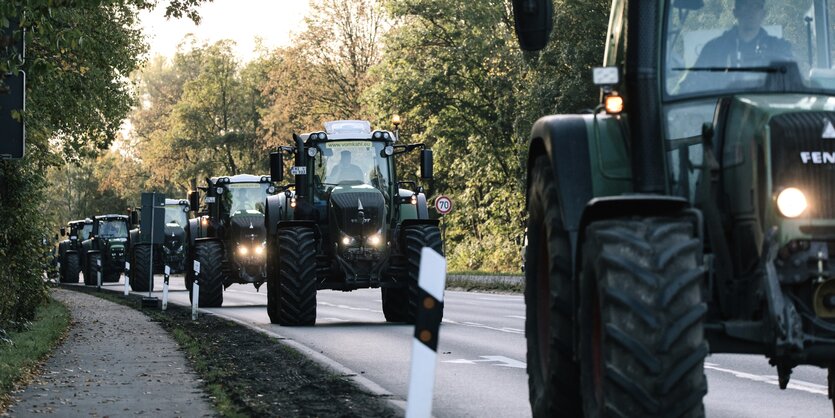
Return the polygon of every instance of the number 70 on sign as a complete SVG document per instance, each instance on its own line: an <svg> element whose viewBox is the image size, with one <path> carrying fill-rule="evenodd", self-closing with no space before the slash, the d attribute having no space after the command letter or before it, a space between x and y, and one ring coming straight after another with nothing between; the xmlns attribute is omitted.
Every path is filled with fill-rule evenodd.
<svg viewBox="0 0 835 418"><path fill-rule="evenodd" d="M452 200L448 197L444 195L439 195L435 200L434 205L436 210L440 215L444 215L450 213L453 207Z"/></svg>

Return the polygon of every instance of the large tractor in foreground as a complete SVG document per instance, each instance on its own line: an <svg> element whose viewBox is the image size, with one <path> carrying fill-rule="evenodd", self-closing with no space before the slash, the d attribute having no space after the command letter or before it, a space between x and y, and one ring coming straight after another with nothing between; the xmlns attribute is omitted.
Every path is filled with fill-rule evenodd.
<svg viewBox="0 0 835 418"><path fill-rule="evenodd" d="M266 239L264 219L264 206L268 189L273 190L269 176L258 176L246 174L207 178L207 185L200 190L204 192L203 201L204 205L196 218L189 219L187 231L186 284L191 298L194 279L194 261L200 262L200 271L198 276L199 292L198 306L203 307L220 307L223 302L223 290L233 284L252 283L258 289L266 280ZM199 208L199 192L192 192L189 196L191 208Z"/></svg>
<svg viewBox="0 0 835 418"><path fill-rule="evenodd" d="M128 258L130 264L129 281L131 288L135 291L144 291L153 290L154 285L153 274L163 274L165 266L169 266L172 273L182 273L185 269L187 249L188 244L186 240L185 232L188 222L188 214L190 210L189 202L184 199L165 199L162 206L164 210L163 233L161 244L151 245L149 234L143 234L140 225L139 219L142 213L140 208L133 209L129 215L133 227L130 231ZM150 260L153 252L153 262Z"/></svg>
<svg viewBox="0 0 835 418"><path fill-rule="evenodd" d="M92 229L88 238L83 241L81 259L85 285L97 285L97 271L102 273L102 282L118 282L123 271L128 240L128 219L126 215L110 214L93 217Z"/></svg>
<svg viewBox="0 0 835 418"><path fill-rule="evenodd" d="M534 416L670 416L703 417L703 397L707 391L703 362L708 353L747 353L767 356L785 390L795 365L811 365L828 368L830 398L835 394L835 266L828 261L835 252L835 74L833 67L833 7L825 0L726 0L708 3L700 0L612 1L603 67L594 70L595 83L602 88L602 105L592 114L544 116L532 127L528 158L526 278L526 327L530 400ZM513 0L516 29L522 49L539 50L548 43L552 25L552 0Z"/></svg>
<svg viewBox="0 0 835 418"><path fill-rule="evenodd" d="M282 181L284 172L284 156L292 156L294 183L266 199L268 313L272 323L291 326L314 325L316 318L316 293L320 288L347 291L364 288L381 288L383 312L387 321L414 323L418 299L418 272L422 247L429 247L442 254L443 250L437 219L430 219L425 194L413 181L400 181L395 166L395 156L421 148L421 178L432 179L432 152L421 144L398 144L396 135L386 130L372 130L368 121L334 121L325 123L325 130L294 137L294 146L283 147L271 155L271 175L275 181Z"/></svg>
<svg viewBox="0 0 835 418"><path fill-rule="evenodd" d="M78 283L81 270L81 258L82 242L88 238L92 230L93 222L90 218L82 220L77 220L68 222L67 227L60 230L60 236L67 236L67 239L61 241L58 246L58 262L60 263L59 280L62 283Z"/></svg>

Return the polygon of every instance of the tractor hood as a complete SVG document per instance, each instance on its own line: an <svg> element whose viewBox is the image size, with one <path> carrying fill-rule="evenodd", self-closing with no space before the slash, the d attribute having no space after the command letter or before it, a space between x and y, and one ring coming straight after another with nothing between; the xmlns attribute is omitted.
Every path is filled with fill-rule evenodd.
<svg viewBox="0 0 835 418"><path fill-rule="evenodd" d="M368 185L358 185L354 186L339 186L334 188L330 196L330 205L331 219L335 221L336 225L340 231L352 237L369 236L376 233L382 229L385 223L386 213L384 197L379 190Z"/></svg>
<svg viewBox="0 0 835 418"><path fill-rule="evenodd" d="M185 233L184 228L176 223L172 222L164 225L164 246L170 250L175 251L180 250L183 246L185 238Z"/></svg>
<svg viewBox="0 0 835 418"><path fill-rule="evenodd" d="M235 212L230 218L230 236L232 240L239 243L248 242L255 242L260 243L264 241L266 236L265 221L264 215L260 212L253 210L248 210Z"/></svg>

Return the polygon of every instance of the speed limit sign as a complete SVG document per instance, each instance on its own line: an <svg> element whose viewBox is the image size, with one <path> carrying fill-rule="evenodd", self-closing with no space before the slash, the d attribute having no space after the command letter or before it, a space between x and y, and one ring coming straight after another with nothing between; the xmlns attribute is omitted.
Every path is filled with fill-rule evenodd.
<svg viewBox="0 0 835 418"><path fill-rule="evenodd" d="M439 195L435 200L435 208L438 213L442 215L448 214L452 210L453 206L452 200L448 197L443 195Z"/></svg>

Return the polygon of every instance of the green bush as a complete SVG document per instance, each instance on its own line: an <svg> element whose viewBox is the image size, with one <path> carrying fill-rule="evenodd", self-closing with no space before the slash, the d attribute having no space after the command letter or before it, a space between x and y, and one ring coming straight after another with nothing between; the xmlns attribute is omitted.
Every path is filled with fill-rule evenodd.
<svg viewBox="0 0 835 418"><path fill-rule="evenodd" d="M3 264L0 270L0 309L0 329L19 329L20 325L34 318L37 307L46 302L47 295L47 286L44 275L48 265L47 253L51 250L53 242L49 239L45 220L41 213L39 205L42 200L45 181L41 170L29 158L19 161L10 161L0 162L0 258ZM48 245L43 245L46 238Z"/></svg>

